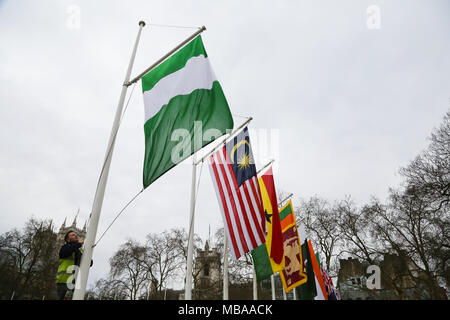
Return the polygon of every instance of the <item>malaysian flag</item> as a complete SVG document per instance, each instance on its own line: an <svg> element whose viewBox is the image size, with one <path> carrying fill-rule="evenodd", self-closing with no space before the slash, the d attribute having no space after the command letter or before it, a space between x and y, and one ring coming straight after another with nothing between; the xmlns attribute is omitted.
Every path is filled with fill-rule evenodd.
<svg viewBox="0 0 450 320"><path fill-rule="evenodd" d="M265 223L256 169L250 143L247 126L241 132L216 152L210 156L210 171L215 188L225 227L234 259L237 259L265 242L265 234L263 226Z"/></svg>

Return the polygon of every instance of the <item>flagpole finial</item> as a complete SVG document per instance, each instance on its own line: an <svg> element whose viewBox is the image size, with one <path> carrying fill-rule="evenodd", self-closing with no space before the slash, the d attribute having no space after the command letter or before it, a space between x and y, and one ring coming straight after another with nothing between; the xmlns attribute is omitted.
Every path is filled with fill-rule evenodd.
<svg viewBox="0 0 450 320"><path fill-rule="evenodd" d="M144 27L146 25L144 21L142 20L140 21L139 22L139 26Z"/></svg>

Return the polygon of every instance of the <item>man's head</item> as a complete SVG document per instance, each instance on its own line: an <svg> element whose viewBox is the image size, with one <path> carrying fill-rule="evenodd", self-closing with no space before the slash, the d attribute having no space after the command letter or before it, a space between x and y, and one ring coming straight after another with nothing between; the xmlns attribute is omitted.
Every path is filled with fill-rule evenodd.
<svg viewBox="0 0 450 320"><path fill-rule="evenodd" d="M69 230L66 234L64 238L65 242L68 243L74 243L79 241L79 240L78 236L76 232L72 230Z"/></svg>

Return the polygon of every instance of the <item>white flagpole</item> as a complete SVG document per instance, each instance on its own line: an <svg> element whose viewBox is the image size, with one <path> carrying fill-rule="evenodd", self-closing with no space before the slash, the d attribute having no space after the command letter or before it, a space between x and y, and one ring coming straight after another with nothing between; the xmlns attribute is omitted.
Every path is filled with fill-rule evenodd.
<svg viewBox="0 0 450 320"><path fill-rule="evenodd" d="M272 274L271 277L271 286L272 296L272 300L276 300L275 291L275 283L274 274Z"/></svg>
<svg viewBox="0 0 450 320"><path fill-rule="evenodd" d="M293 193L290 193L287 197L278 203L279 210L282 206L283 202L287 201L289 199L293 196Z"/></svg>
<svg viewBox="0 0 450 320"><path fill-rule="evenodd" d="M293 291L293 300L297 300L296 293L296 288L294 288Z"/></svg>
<svg viewBox="0 0 450 320"><path fill-rule="evenodd" d="M127 80L125 83L129 86L134 83L138 81L145 75L150 71L161 63L182 47L201 33L206 30L206 26L202 26L201 28L189 37L182 42L153 64L130 81Z"/></svg>
<svg viewBox="0 0 450 320"><path fill-rule="evenodd" d="M82 256L73 296L73 300L83 300L85 294L89 271L98 225L100 215L110 166L116 137L118 130L122 113L127 90L128 87L127 82L129 81L139 41L142 29L145 25L145 21L140 21L138 34L135 43L123 85L112 128L106 152L104 166L101 172L99 181L95 195L90 221L86 236L84 243L84 252Z"/></svg>
<svg viewBox="0 0 450 320"><path fill-rule="evenodd" d="M257 283L256 272L253 264L253 300L258 300L257 287Z"/></svg>
<svg viewBox="0 0 450 320"><path fill-rule="evenodd" d="M191 197L190 214L189 240L188 241L187 264L186 274L185 293L185 300L192 300L192 274L193 252L194 225L195 201L196 173L195 154L193 155L192 172Z"/></svg>
<svg viewBox="0 0 450 320"><path fill-rule="evenodd" d="M283 286L283 294L284 300L287 300L287 296L285 291Z"/></svg>
<svg viewBox="0 0 450 320"><path fill-rule="evenodd" d="M224 265L223 284L223 300L228 300L228 253L228 241L225 226L224 228Z"/></svg>

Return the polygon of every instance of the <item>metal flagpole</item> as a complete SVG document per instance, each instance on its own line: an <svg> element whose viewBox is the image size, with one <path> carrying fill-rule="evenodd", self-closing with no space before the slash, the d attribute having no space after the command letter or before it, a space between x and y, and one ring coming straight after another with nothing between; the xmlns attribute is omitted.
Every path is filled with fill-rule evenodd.
<svg viewBox="0 0 450 320"><path fill-rule="evenodd" d="M207 29L206 28L205 26L202 26L202 27L188 38L182 42L157 61L130 81L126 80L126 85L129 86L134 83L141 79L141 78L151 70L157 66L183 46L193 39L198 35Z"/></svg>
<svg viewBox="0 0 450 320"><path fill-rule="evenodd" d="M223 285L223 300L228 300L228 241L225 226L224 229L224 266Z"/></svg>
<svg viewBox="0 0 450 320"><path fill-rule="evenodd" d="M192 171L192 177L191 194L190 217L189 238L188 242L187 263L186 275L185 292L185 300L192 300L192 274L193 252L193 247L194 227L194 223L195 201L196 173L195 152L193 156Z"/></svg>
<svg viewBox="0 0 450 320"><path fill-rule="evenodd" d="M289 199L293 196L293 193L290 193L287 197L278 203L278 207L280 208L282 207L282 203Z"/></svg>
<svg viewBox="0 0 450 320"><path fill-rule="evenodd" d="M253 264L253 300L258 300L257 287L257 283L256 272Z"/></svg>
<svg viewBox="0 0 450 320"><path fill-rule="evenodd" d="M267 163L264 167L257 171L257 175L262 171L272 164L275 160L273 159L268 162L270 163Z"/></svg>
<svg viewBox="0 0 450 320"><path fill-rule="evenodd" d="M293 291L293 300L297 300L296 295L296 288L294 288Z"/></svg>
<svg viewBox="0 0 450 320"><path fill-rule="evenodd" d="M272 300L276 300L275 291L275 283L274 274L272 274L271 277L271 286L272 296Z"/></svg>
<svg viewBox="0 0 450 320"><path fill-rule="evenodd" d="M139 41L142 29L145 25L145 21L139 21L139 29L123 85L112 128L106 152L104 166L101 172L100 177L95 195L90 221L84 245L84 253L83 253L76 282L73 296L73 300L83 300L85 293L89 271L98 225L100 215L107 181L110 166L116 137L118 130L122 113L127 90L127 82L129 81Z"/></svg>
<svg viewBox="0 0 450 320"><path fill-rule="evenodd" d="M287 300L287 296L285 291L283 286L283 294L284 300Z"/></svg>

